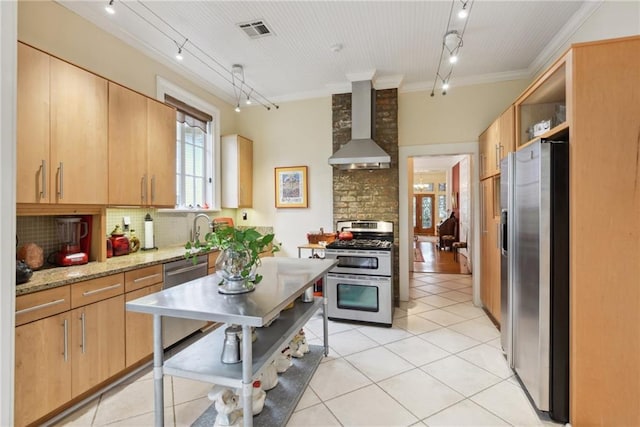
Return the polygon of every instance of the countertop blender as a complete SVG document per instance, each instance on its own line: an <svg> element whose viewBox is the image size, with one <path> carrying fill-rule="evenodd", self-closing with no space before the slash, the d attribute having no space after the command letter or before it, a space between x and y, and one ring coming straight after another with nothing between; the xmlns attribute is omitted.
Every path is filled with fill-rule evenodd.
<svg viewBox="0 0 640 427"><path fill-rule="evenodd" d="M57 233L61 243L60 249L56 254L56 264L59 266L66 266L84 264L88 263L88 254L82 251L81 243L81 239L88 237L88 223L77 217L61 217L56 219L57 225Z"/></svg>

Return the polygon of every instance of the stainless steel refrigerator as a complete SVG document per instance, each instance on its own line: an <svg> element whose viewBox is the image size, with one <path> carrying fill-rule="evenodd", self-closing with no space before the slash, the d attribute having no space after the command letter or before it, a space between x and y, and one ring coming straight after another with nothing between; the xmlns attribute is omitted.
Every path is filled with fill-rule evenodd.
<svg viewBox="0 0 640 427"><path fill-rule="evenodd" d="M501 340L507 359L538 409L549 412L550 417L561 422L569 422L569 173L569 144L562 141L538 140L510 155L501 164L501 301L502 319Z"/></svg>

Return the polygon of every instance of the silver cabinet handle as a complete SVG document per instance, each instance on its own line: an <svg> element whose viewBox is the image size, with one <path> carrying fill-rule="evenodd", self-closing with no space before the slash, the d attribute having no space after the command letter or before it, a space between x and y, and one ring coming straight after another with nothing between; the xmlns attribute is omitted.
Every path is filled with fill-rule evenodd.
<svg viewBox="0 0 640 427"><path fill-rule="evenodd" d="M41 304L31 307L16 311L16 315L23 314L37 310L44 308L45 308L65 302L65 299L60 299L46 303Z"/></svg>
<svg viewBox="0 0 640 427"><path fill-rule="evenodd" d="M46 161L42 159L41 168L41 189L40 194L41 198L43 198L47 197L47 191L46 186L47 182L46 173Z"/></svg>
<svg viewBox="0 0 640 427"><path fill-rule="evenodd" d="M155 180L155 175L152 175L151 180L151 203L154 203L155 201L155 184L156 178Z"/></svg>
<svg viewBox="0 0 640 427"><path fill-rule="evenodd" d="M68 320L64 319L63 325L64 331L64 349L63 353L65 362L68 361Z"/></svg>
<svg viewBox="0 0 640 427"><path fill-rule="evenodd" d="M58 191L58 195L61 200L64 196L63 185L64 184L63 177L64 170L63 167L63 162L59 162L58 174L59 186Z"/></svg>
<svg viewBox="0 0 640 427"><path fill-rule="evenodd" d="M157 273L155 274L154 274L138 278L134 279L134 281L132 282L136 283L150 279L161 275Z"/></svg>
<svg viewBox="0 0 640 427"><path fill-rule="evenodd" d="M121 285L120 283L116 283L116 284L94 290L82 292L84 297L92 295L106 291L120 287Z"/></svg>
<svg viewBox="0 0 640 427"><path fill-rule="evenodd" d="M80 317L81 323L81 335L82 333L81 341L81 345L83 355L86 351L85 332L85 313L83 312Z"/></svg>
<svg viewBox="0 0 640 427"><path fill-rule="evenodd" d="M142 176L141 181L141 195L142 203L145 203L146 199L146 174Z"/></svg>
<svg viewBox="0 0 640 427"><path fill-rule="evenodd" d="M495 149L495 169L498 169L500 162L500 144L496 144Z"/></svg>

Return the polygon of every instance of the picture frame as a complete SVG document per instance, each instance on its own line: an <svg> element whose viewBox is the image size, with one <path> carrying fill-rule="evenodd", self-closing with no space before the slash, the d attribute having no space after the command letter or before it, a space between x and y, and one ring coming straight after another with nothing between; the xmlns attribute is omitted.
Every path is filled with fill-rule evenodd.
<svg viewBox="0 0 640 427"><path fill-rule="evenodd" d="M276 208L308 208L308 193L307 166L294 166L292 167L277 167L274 169L275 185L275 204Z"/></svg>

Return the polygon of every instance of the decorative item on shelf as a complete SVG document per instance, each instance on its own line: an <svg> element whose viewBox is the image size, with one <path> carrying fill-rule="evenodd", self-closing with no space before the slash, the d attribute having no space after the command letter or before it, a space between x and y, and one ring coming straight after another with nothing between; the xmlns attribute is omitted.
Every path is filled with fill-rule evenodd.
<svg viewBox="0 0 640 427"><path fill-rule="evenodd" d="M259 255L265 251L273 253L279 251L279 246L273 242L274 234L267 234L263 235L253 228L241 229L228 226L215 227L213 231L206 234L204 244L198 240L194 242L187 242L185 246L186 252L185 257L195 262L197 254L202 251L207 251L218 248L221 252L215 263L216 271L222 278L218 291L223 294L240 294L253 291L256 285L262 280L262 276L256 273L256 269L261 263Z"/></svg>
<svg viewBox="0 0 640 427"><path fill-rule="evenodd" d="M116 225L114 229L111 233L110 239L112 243L113 251L114 256L128 255L130 250L130 243L128 238L124 234L124 233L120 227L120 225Z"/></svg>
<svg viewBox="0 0 640 427"><path fill-rule="evenodd" d="M215 407L217 414L214 425L214 427L223 426L234 427L243 425L243 415L242 410L239 409L239 397L230 389L226 389L216 394L215 403Z"/></svg>
<svg viewBox="0 0 640 427"><path fill-rule="evenodd" d="M131 228L130 237L130 253L133 253L137 252L140 248L140 241L136 235L135 234L135 230Z"/></svg>
<svg viewBox="0 0 640 427"><path fill-rule="evenodd" d="M276 387L278 383L278 371L276 367L276 362L275 360L268 365L260 375L260 380L263 390L270 390Z"/></svg>
<svg viewBox="0 0 640 427"><path fill-rule="evenodd" d="M292 355L290 347L287 346L281 350L280 354L276 356L275 365L276 369L278 373L284 373L292 364Z"/></svg>
<svg viewBox="0 0 640 427"><path fill-rule="evenodd" d="M292 357L299 358L303 357L303 355L309 352L309 348L304 331L302 328L294 337L289 344L290 350L291 348L291 353Z"/></svg>
<svg viewBox="0 0 640 427"><path fill-rule="evenodd" d="M261 380L255 380L252 385L252 413L254 416L259 414L263 409L266 397L266 392L262 387ZM242 396L242 389L236 389L236 393L239 397ZM239 399L239 408L243 408L243 404L242 399ZM277 382L277 375L274 370L274 374L276 375L276 384Z"/></svg>

